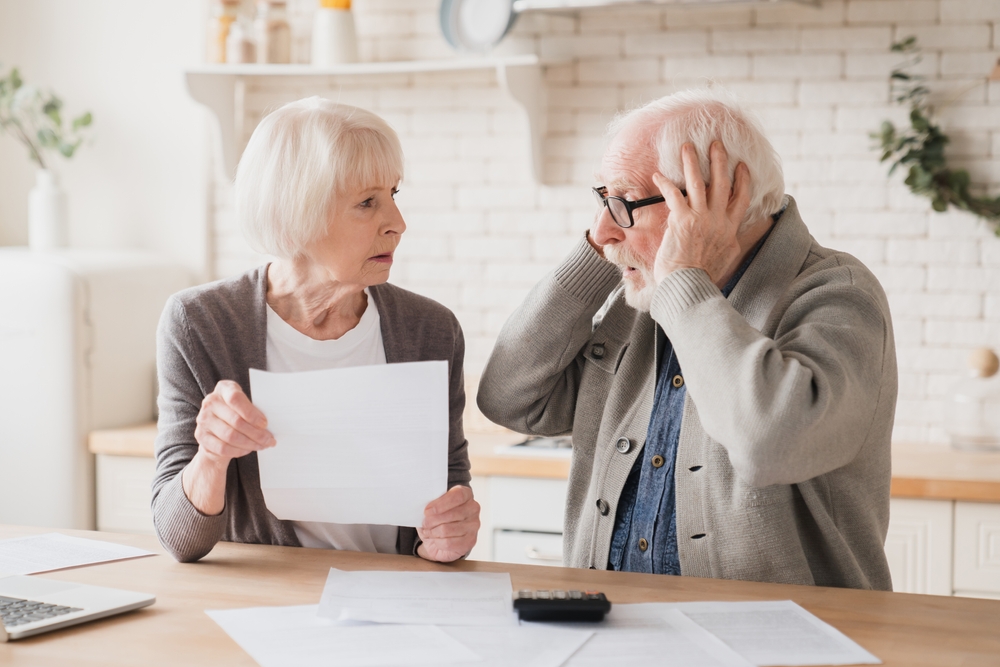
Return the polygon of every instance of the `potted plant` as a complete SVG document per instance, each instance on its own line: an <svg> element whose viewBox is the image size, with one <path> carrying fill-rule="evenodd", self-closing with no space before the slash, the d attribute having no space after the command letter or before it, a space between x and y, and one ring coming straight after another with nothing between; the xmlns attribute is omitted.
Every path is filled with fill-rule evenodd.
<svg viewBox="0 0 1000 667"><path fill-rule="evenodd" d="M83 142L83 131L92 124L92 113L86 112L71 120L68 127L64 127L62 112L63 103L55 94L24 84L17 69L13 68L5 75L0 71L0 130L9 133L27 148L30 159L38 165L36 184L29 196L29 245L34 249L48 249L68 246L68 229L66 217L66 199L51 168L52 158L56 152L66 158L71 158Z"/></svg>

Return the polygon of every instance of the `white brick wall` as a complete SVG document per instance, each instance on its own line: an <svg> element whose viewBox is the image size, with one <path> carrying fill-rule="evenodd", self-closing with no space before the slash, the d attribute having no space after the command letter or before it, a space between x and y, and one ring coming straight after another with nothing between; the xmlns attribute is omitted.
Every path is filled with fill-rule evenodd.
<svg viewBox="0 0 1000 667"><path fill-rule="evenodd" d="M977 85L1000 55L1000 0L824 0L818 9L795 3L597 10L571 15L524 14L502 50L533 50L544 57L573 59L545 69L550 95L545 169L549 185L537 185L531 178L525 124L516 107L501 94L492 73L438 73L324 83L317 89L307 80L247 88L247 128L268 108L313 93L368 107L386 117L402 136L408 174L398 200L409 225L393 275L394 282L437 299L457 312L468 341L467 368L472 382L482 367L500 327L531 286L560 260L590 223L592 174L600 159L603 128L616 111L713 78L758 110L784 162L788 191L798 198L807 225L822 244L852 252L870 266L885 286L894 315L901 376L896 438L944 441L942 397L960 376L969 350L982 345L1000 349L1000 241L968 214L936 214L895 178L889 181L868 136L885 119L905 121L906 111L889 104L888 73L900 60L888 51L892 41L915 33L926 49L921 71L930 77L939 102L958 94L957 102L940 111L942 124L953 137L948 154L995 194L1000 186L1000 83ZM437 30L438 0L354 0L362 58L368 60L454 57ZM229 275L261 260L244 247L233 220L229 185L215 184L214 245L217 274ZM299 58L307 55L310 0L292 0Z"/></svg>

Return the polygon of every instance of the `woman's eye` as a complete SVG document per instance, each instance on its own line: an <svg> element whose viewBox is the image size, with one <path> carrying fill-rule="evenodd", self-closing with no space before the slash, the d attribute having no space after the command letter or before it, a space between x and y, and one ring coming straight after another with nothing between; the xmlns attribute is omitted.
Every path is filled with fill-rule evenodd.
<svg viewBox="0 0 1000 667"><path fill-rule="evenodd" d="M366 208L373 206L374 202L374 197L369 197L360 204L361 207Z"/></svg>
<svg viewBox="0 0 1000 667"><path fill-rule="evenodd" d="M399 191L398 189L393 189L391 195L393 200L395 200L395 196L397 195Z"/></svg>

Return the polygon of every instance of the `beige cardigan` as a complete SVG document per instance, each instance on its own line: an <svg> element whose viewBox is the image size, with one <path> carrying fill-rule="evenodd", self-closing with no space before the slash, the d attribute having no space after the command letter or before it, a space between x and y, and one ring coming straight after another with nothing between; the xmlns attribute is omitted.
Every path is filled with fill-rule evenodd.
<svg viewBox="0 0 1000 667"><path fill-rule="evenodd" d="M891 590L891 580L883 548L889 516L890 442L897 390L895 349L887 300L877 280L855 257L819 246L809 233L790 197L789 206L727 301L701 269L672 272L657 288L650 313L639 313L623 302L619 269L600 257L584 239L556 270L537 285L505 325L482 378L477 402L486 417L528 435L573 434L574 448L565 518L565 562L574 567L606 568L619 495L636 457L641 456L653 403L657 363L654 319L665 331L683 368L687 394L676 464L677 535L682 574L689 576ZM631 442L624 454L615 446L622 437Z"/></svg>

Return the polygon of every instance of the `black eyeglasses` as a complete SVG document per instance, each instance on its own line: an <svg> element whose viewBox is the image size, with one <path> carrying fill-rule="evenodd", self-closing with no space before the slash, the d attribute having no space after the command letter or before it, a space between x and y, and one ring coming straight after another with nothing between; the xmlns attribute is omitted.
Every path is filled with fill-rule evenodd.
<svg viewBox="0 0 1000 667"><path fill-rule="evenodd" d="M664 197L659 195L634 201L627 200L618 196L609 196L606 185L591 188L599 205L607 207L615 223L622 228L631 228L635 223L632 213L635 209L659 203L665 202ZM682 194L686 197L686 192L682 190Z"/></svg>

